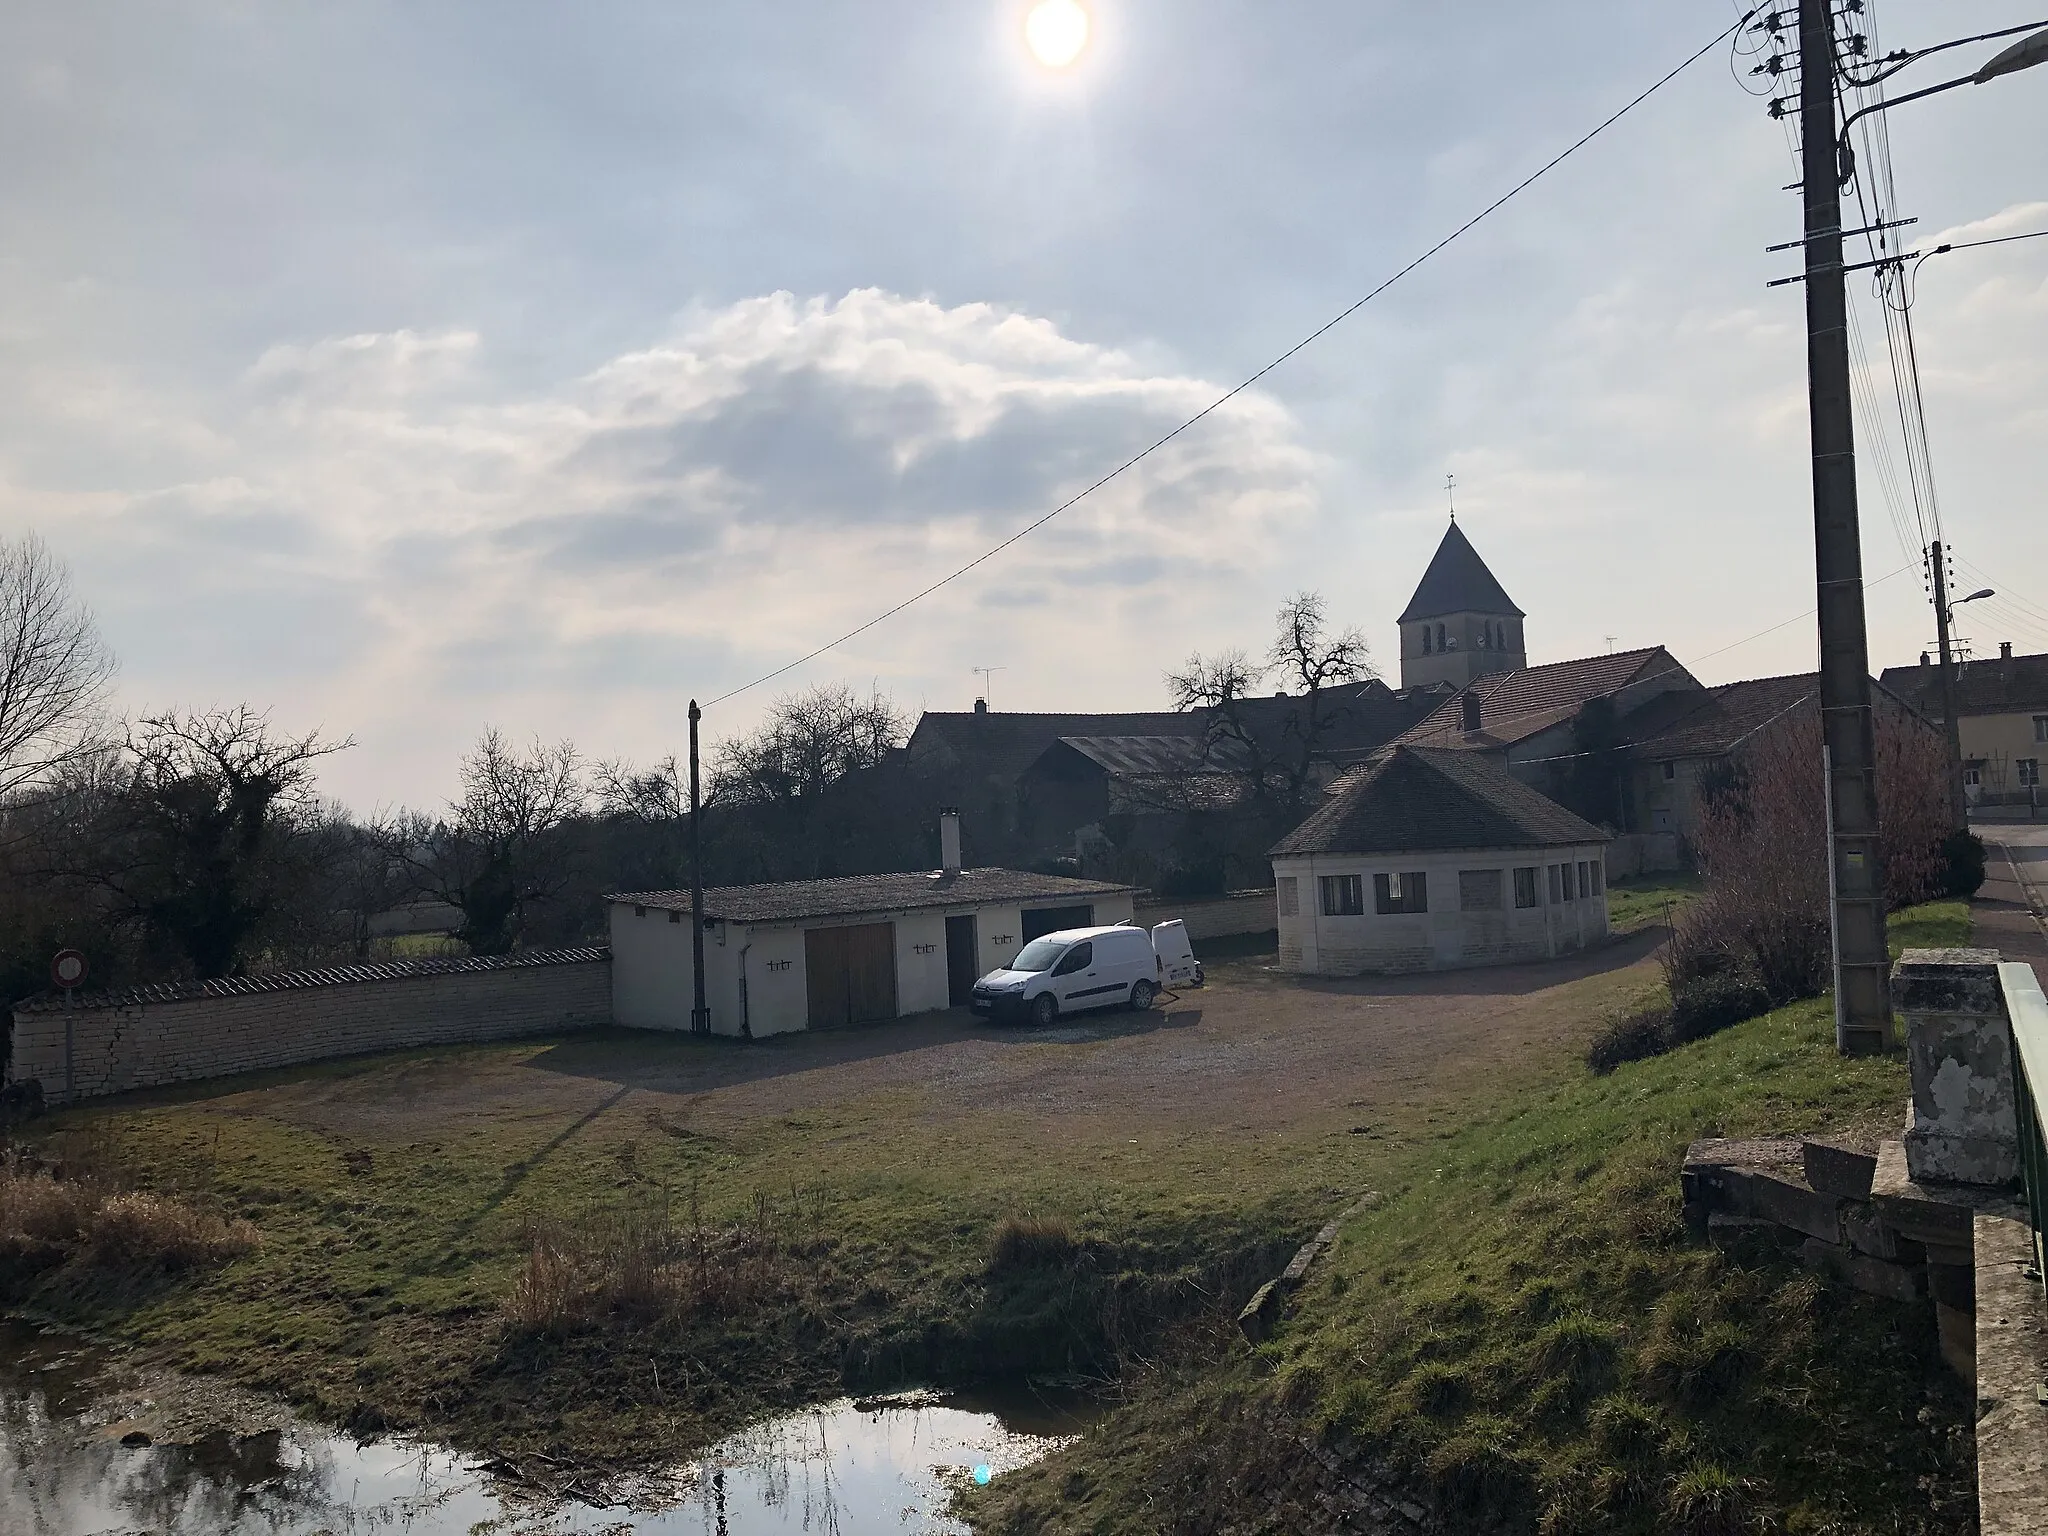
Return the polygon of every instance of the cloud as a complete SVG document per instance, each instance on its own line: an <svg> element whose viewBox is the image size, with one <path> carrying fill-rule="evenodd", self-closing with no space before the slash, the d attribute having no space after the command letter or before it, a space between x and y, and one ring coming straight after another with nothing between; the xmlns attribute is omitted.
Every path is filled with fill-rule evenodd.
<svg viewBox="0 0 2048 1536"><path fill-rule="evenodd" d="M984 303L955 306L868 289L830 300L777 293L687 313L668 336L550 388L508 394L484 338L471 331L366 333L270 347L216 398L161 435L184 446L185 478L95 488L57 537L95 580L133 689L189 700L196 685L268 705L284 694L370 742L383 722L426 736L446 764L485 719L556 733L599 733L592 749L646 751L664 743L681 693L718 694L861 623L1040 516L1216 398L1220 387L1065 334L1053 322ZM819 663L819 676L856 671L907 694L949 686L975 644L1094 682L1090 661L1165 639L1164 655L1209 643L1200 606L1240 589L1314 513L1322 467L1285 409L1248 392L1050 525L848 652ZM35 501L0 462L0 516L32 523ZM1156 690L1155 666L1082 700L1105 705ZM378 770L376 797L419 797ZM178 413L150 400L152 422Z"/></svg>

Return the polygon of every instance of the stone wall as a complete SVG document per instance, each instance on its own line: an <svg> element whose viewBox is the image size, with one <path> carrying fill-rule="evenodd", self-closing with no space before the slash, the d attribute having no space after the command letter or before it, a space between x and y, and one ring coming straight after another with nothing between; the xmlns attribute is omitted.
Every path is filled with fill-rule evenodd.
<svg viewBox="0 0 2048 1536"><path fill-rule="evenodd" d="M1184 921L1191 941L1272 933L1278 928L1274 892L1271 888L1231 892L1221 896L1189 899L1149 899L1137 903L1133 920L1140 926L1148 928L1177 918Z"/></svg>
<svg viewBox="0 0 2048 1536"><path fill-rule="evenodd" d="M372 964L86 996L70 1011L48 997L15 1008L8 1081L38 1081L46 1103L344 1056L430 1045L506 1039L607 1024L611 1021L611 963L608 949L587 948L490 958Z"/></svg>

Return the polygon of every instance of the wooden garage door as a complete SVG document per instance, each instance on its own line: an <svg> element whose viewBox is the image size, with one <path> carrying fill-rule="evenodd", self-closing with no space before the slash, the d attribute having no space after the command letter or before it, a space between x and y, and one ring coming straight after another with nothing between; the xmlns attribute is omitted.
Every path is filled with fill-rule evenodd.
<svg viewBox="0 0 2048 1536"><path fill-rule="evenodd" d="M893 923L810 929L805 934L809 1023L815 1029L893 1019L897 1013Z"/></svg>

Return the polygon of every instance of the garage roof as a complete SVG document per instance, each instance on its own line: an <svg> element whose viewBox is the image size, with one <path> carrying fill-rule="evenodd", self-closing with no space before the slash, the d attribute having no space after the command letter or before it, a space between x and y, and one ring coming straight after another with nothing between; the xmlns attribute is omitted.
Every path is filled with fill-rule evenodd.
<svg viewBox="0 0 2048 1536"><path fill-rule="evenodd" d="M702 906L706 916L736 922L759 923L926 909L1053 901L1069 901L1134 892L1131 886L991 867L959 870L949 877L935 872L895 873L705 889ZM687 913L692 907L688 890L608 894L606 901Z"/></svg>

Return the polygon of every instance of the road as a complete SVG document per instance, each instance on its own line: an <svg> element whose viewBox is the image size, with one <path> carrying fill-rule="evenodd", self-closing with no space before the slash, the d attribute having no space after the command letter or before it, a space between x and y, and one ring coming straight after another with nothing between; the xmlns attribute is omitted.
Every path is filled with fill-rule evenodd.
<svg viewBox="0 0 2048 1536"><path fill-rule="evenodd" d="M1978 823L1973 828L1986 843L1988 856L1985 885L1972 905L1978 944L1999 949L2009 959L2029 959L2048 989L2048 823Z"/></svg>

